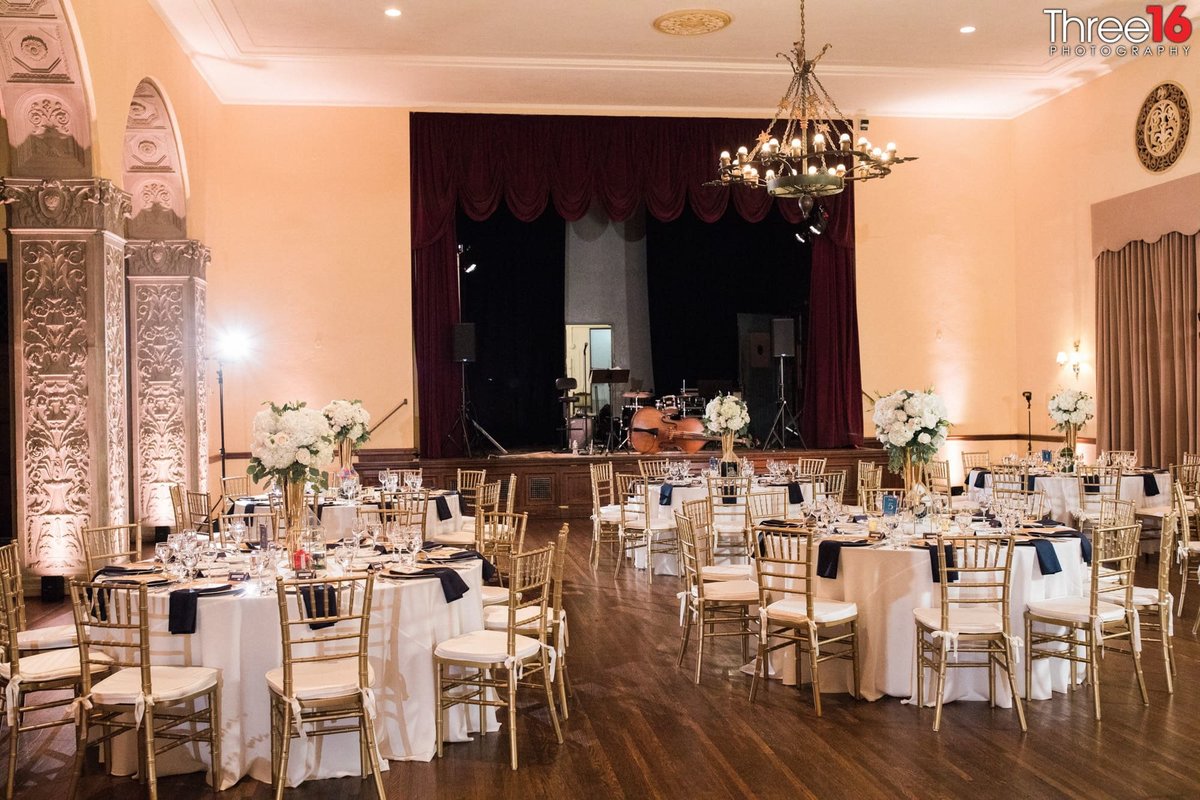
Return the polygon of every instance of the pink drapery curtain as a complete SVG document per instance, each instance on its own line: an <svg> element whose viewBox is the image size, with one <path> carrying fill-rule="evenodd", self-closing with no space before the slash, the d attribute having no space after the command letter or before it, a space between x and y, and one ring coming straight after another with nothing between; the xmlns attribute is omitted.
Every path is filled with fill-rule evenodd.
<svg viewBox="0 0 1200 800"><path fill-rule="evenodd" d="M1097 257L1098 443L1101 449L1137 449L1141 462L1162 467L1181 462L1183 453L1200 451L1198 363L1200 346L1200 285L1197 274L1200 236L1174 232L1152 243L1133 241L1116 251L1104 251Z"/></svg>
<svg viewBox="0 0 1200 800"><path fill-rule="evenodd" d="M714 177L717 154L754 141L762 122L750 120L441 114L415 113L411 117L410 138L413 203L413 308L422 454L428 457L453 456L445 437L455 418L461 382L460 367L450 360L450 327L459 320L455 218L458 205L473 220L487 219L503 200L518 219L534 220L550 205L567 221L579 220L596 201L613 220L626 220L640 207L664 222L677 218L687 203L700 219L715 223L730 205L748 222L762 221L775 201L763 191L703 186ZM813 251L808 341L814 343L806 362L803 431L809 447L840 447L862 443L861 384L856 307L853 190L821 200L831 219ZM796 202L780 202L780 211L791 223L803 218Z"/></svg>

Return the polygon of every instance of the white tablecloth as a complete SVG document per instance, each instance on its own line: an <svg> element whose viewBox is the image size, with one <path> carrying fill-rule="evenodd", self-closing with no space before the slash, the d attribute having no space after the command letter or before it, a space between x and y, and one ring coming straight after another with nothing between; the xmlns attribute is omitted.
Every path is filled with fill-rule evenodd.
<svg viewBox="0 0 1200 800"><path fill-rule="evenodd" d="M940 606L940 588L932 580L930 553L926 548L904 550L845 547L841 549L837 579L818 579L817 595L821 597L855 602L859 611L861 689L863 697L873 701L885 695L910 699L916 692L915 667L916 634L913 609ZM1083 565L1079 540L1072 538L1053 541L1063 571L1052 576L1041 575L1033 546L1015 546L1010 599L1010 633L1024 638L1024 613L1029 601L1081 595ZM988 696L988 670L948 670L945 700L986 700ZM1034 665L1033 698L1047 699L1053 691L1067 691L1070 672L1069 661L1057 659L1040 661ZM850 662L830 661L821 666L822 691L847 692L853 683ZM792 647L772 659L772 674L791 684L796 684L795 662ZM1008 708L1012 698L1001 676L997 675L997 703ZM1015 667L1018 690L1024 693L1024 662ZM936 686L930 686L926 701L932 701Z"/></svg>
<svg viewBox="0 0 1200 800"><path fill-rule="evenodd" d="M1049 517L1068 525L1073 524L1073 515L1080 510L1077 477L1073 476L1055 475L1051 476L1034 476L1034 488L1044 492L1050 507ZM1134 502L1136 510L1170 505L1171 480L1169 473L1156 473L1154 477L1158 488L1158 495L1147 496L1143 475L1126 475L1121 478L1120 499ZM968 497L980 503L991 497L991 474L986 474L983 488L975 488L977 470L972 470L968 477Z"/></svg>
<svg viewBox="0 0 1200 800"><path fill-rule="evenodd" d="M327 541L335 541L348 536L359 506L370 509L377 508L377 504L343 501L322 505L320 520ZM430 497L426 517L426 536L436 533L450 533L462 529L462 521L460 495L456 493L443 494L451 516L445 520L440 519L434 497ZM256 510L263 511L267 510L266 499L262 501L239 500L234 503L234 513L246 513L249 502L254 502Z"/></svg>
<svg viewBox="0 0 1200 800"><path fill-rule="evenodd" d="M269 784L271 777L269 696L264 674L283 663L277 597L252 594L203 597L199 600L196 633L176 636L167 631L169 593L150 594L152 657L155 664L204 666L221 669L223 790L247 775ZM484 627L481 594L482 564L477 559L461 570L470 591L459 600L447 604L437 579L399 581L376 578L372 609L369 649L377 705L376 728L380 754L390 760L430 760L436 753L434 649L439 642ZM358 736L348 734L292 740L287 783L290 787L311 779L360 775ZM207 745L188 745L159 757L157 765L160 776L207 769L209 758ZM467 741L469 731L478 730L478 713L473 707L457 706L448 713L447 741ZM136 753L127 733L114 747L113 773L125 775L136 772Z"/></svg>

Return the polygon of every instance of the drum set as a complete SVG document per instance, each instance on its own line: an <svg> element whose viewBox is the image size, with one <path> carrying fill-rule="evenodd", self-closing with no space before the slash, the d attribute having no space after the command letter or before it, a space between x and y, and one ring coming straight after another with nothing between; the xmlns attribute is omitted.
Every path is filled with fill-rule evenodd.
<svg viewBox="0 0 1200 800"><path fill-rule="evenodd" d="M686 452L697 451L713 437L704 436L702 419L707 402L695 389L689 389L685 384L678 393L655 398L650 391L627 391L620 396L624 402L619 417L614 416L610 440L618 443L611 450L633 450L643 454L656 453L665 445L673 445Z"/></svg>

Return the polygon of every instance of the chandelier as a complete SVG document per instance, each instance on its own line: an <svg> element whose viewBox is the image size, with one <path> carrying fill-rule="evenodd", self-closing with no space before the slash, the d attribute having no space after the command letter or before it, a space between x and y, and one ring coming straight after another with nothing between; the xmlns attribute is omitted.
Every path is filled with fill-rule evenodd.
<svg viewBox="0 0 1200 800"><path fill-rule="evenodd" d="M843 192L846 182L886 177L895 164L915 160L916 156L899 156L894 142L882 147L874 146L864 135L853 141L853 122L844 117L816 74L816 65L831 45L827 43L813 59L806 57L805 0L800 0L801 37L790 53L778 53L793 69L792 79L773 117L752 148L741 146L733 155L728 151L720 153L719 178L706 184L719 186L739 184L755 188L765 188L771 196L799 199L806 213L812 208L813 198Z"/></svg>

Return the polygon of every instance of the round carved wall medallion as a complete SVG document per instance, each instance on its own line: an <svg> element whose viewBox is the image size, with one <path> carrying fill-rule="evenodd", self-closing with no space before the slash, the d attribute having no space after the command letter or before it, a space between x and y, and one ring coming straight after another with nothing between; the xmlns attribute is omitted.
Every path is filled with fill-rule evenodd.
<svg viewBox="0 0 1200 800"><path fill-rule="evenodd" d="M1135 146L1139 159L1144 167L1153 172L1161 172L1170 168L1178 160L1186 146L1190 127L1190 106L1184 89L1174 82L1164 82L1150 92L1143 103L1138 116L1135 134Z"/></svg>
<svg viewBox="0 0 1200 800"><path fill-rule="evenodd" d="M654 20L652 24L654 28L663 33L671 35L686 36L702 35L712 33L722 29L730 24L732 20L731 15L723 11L713 10L694 9L676 11L665 14Z"/></svg>

